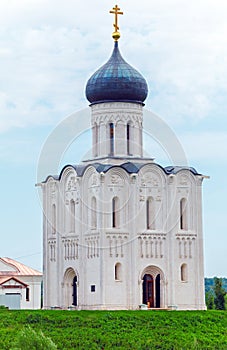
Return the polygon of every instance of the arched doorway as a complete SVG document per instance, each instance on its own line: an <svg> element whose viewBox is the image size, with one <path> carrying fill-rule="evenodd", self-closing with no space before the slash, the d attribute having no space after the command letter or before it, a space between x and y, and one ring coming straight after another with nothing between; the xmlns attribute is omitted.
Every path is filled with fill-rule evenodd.
<svg viewBox="0 0 227 350"><path fill-rule="evenodd" d="M73 268L69 268L65 271L64 278L64 284L63 282L64 288L64 305L65 307L76 306L78 305L78 277L76 273Z"/></svg>
<svg viewBox="0 0 227 350"><path fill-rule="evenodd" d="M164 276L161 270L158 268L154 266L149 266L143 271L142 276L142 303L147 305L152 308L157 308L164 307L164 292L163 288L164 284Z"/></svg>
<svg viewBox="0 0 227 350"><path fill-rule="evenodd" d="M143 280L143 304L146 304L150 306L148 307L154 307L154 283L153 276L149 274L145 274Z"/></svg>

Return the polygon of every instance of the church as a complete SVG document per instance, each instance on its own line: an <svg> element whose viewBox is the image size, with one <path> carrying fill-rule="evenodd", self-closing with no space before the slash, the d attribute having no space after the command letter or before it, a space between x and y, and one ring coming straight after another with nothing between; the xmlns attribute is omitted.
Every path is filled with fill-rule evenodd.
<svg viewBox="0 0 227 350"><path fill-rule="evenodd" d="M114 31L113 35L114 45L112 54L108 61L91 76L86 85L86 97L89 103L91 113L92 145L93 156L77 165L66 165L57 176L49 175L41 184L43 196L43 254L44 276L44 309L53 307L97 310L138 309L142 307L185 310L206 310L204 294L204 273L202 211L202 184L204 177L193 168L184 166L171 166L163 167L143 155L143 108L148 92L147 82L141 74L124 60L119 50L119 37L118 17L121 13L117 5L110 12L115 15Z"/></svg>

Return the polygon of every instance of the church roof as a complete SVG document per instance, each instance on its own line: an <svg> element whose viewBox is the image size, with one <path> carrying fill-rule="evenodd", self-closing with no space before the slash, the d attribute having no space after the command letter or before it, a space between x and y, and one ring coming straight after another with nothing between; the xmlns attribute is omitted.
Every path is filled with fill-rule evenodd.
<svg viewBox="0 0 227 350"><path fill-rule="evenodd" d="M2 270L2 271L0 270L0 277L8 275L13 276L17 275L24 276L42 276L42 273L23 264L19 262L9 258L5 257L6 258L0 258L0 263L2 260L2 262L11 267L12 267L12 270L8 270L7 268L7 271Z"/></svg>
<svg viewBox="0 0 227 350"><path fill-rule="evenodd" d="M114 44L114 49L109 60L91 76L86 85L86 97L91 104L95 104L103 102L131 102L143 104L148 94L148 87L145 79L138 71L126 62L120 54L117 40Z"/></svg>
<svg viewBox="0 0 227 350"><path fill-rule="evenodd" d="M164 168L164 169L167 175L168 174L176 174L180 171L183 170L187 170L194 174L195 175L200 175L194 167L190 167L174 166L168 166Z"/></svg>
<svg viewBox="0 0 227 350"><path fill-rule="evenodd" d="M62 175L64 171L67 167L73 167L77 173L78 177L82 177L87 168L91 166L95 168L98 173L104 172L103 173L109 172L108 171L112 168L121 168L125 170L128 174L139 173L140 169L149 164L149 163L139 163L127 162L120 165L109 164L95 163L88 164L84 165L85 164L73 165L66 165L61 171L60 175L48 176L44 182L45 183L51 177L55 179L56 180L60 180ZM171 166L163 167L160 165L156 163L151 163L150 164L158 166L167 175L176 174L180 171L185 170L190 171L192 174L197 175L201 175L201 174L197 172L195 168L191 167L183 166Z"/></svg>

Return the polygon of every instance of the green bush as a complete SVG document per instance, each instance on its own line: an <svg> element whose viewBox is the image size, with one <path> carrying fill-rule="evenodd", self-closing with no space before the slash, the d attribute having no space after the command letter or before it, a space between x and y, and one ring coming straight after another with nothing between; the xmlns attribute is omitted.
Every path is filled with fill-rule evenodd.
<svg viewBox="0 0 227 350"><path fill-rule="evenodd" d="M3 310L8 310L8 307L4 306L5 305L0 305L0 309Z"/></svg>
<svg viewBox="0 0 227 350"><path fill-rule="evenodd" d="M25 327L18 334L11 350L53 350L57 349L57 347L50 338L45 336L41 330L37 331L33 330L30 326Z"/></svg>

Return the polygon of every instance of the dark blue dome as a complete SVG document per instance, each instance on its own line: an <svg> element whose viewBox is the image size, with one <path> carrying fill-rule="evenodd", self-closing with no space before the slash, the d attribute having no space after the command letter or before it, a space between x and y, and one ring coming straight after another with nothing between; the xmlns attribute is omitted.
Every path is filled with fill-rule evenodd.
<svg viewBox="0 0 227 350"><path fill-rule="evenodd" d="M93 104L104 102L110 102L114 101L119 102L133 102L143 104L147 96L148 92L148 87L146 81L140 73L126 62L122 57L118 48L118 42L115 42L115 46L112 54L108 62L95 72L87 82L86 91L86 96L89 102Z"/></svg>

